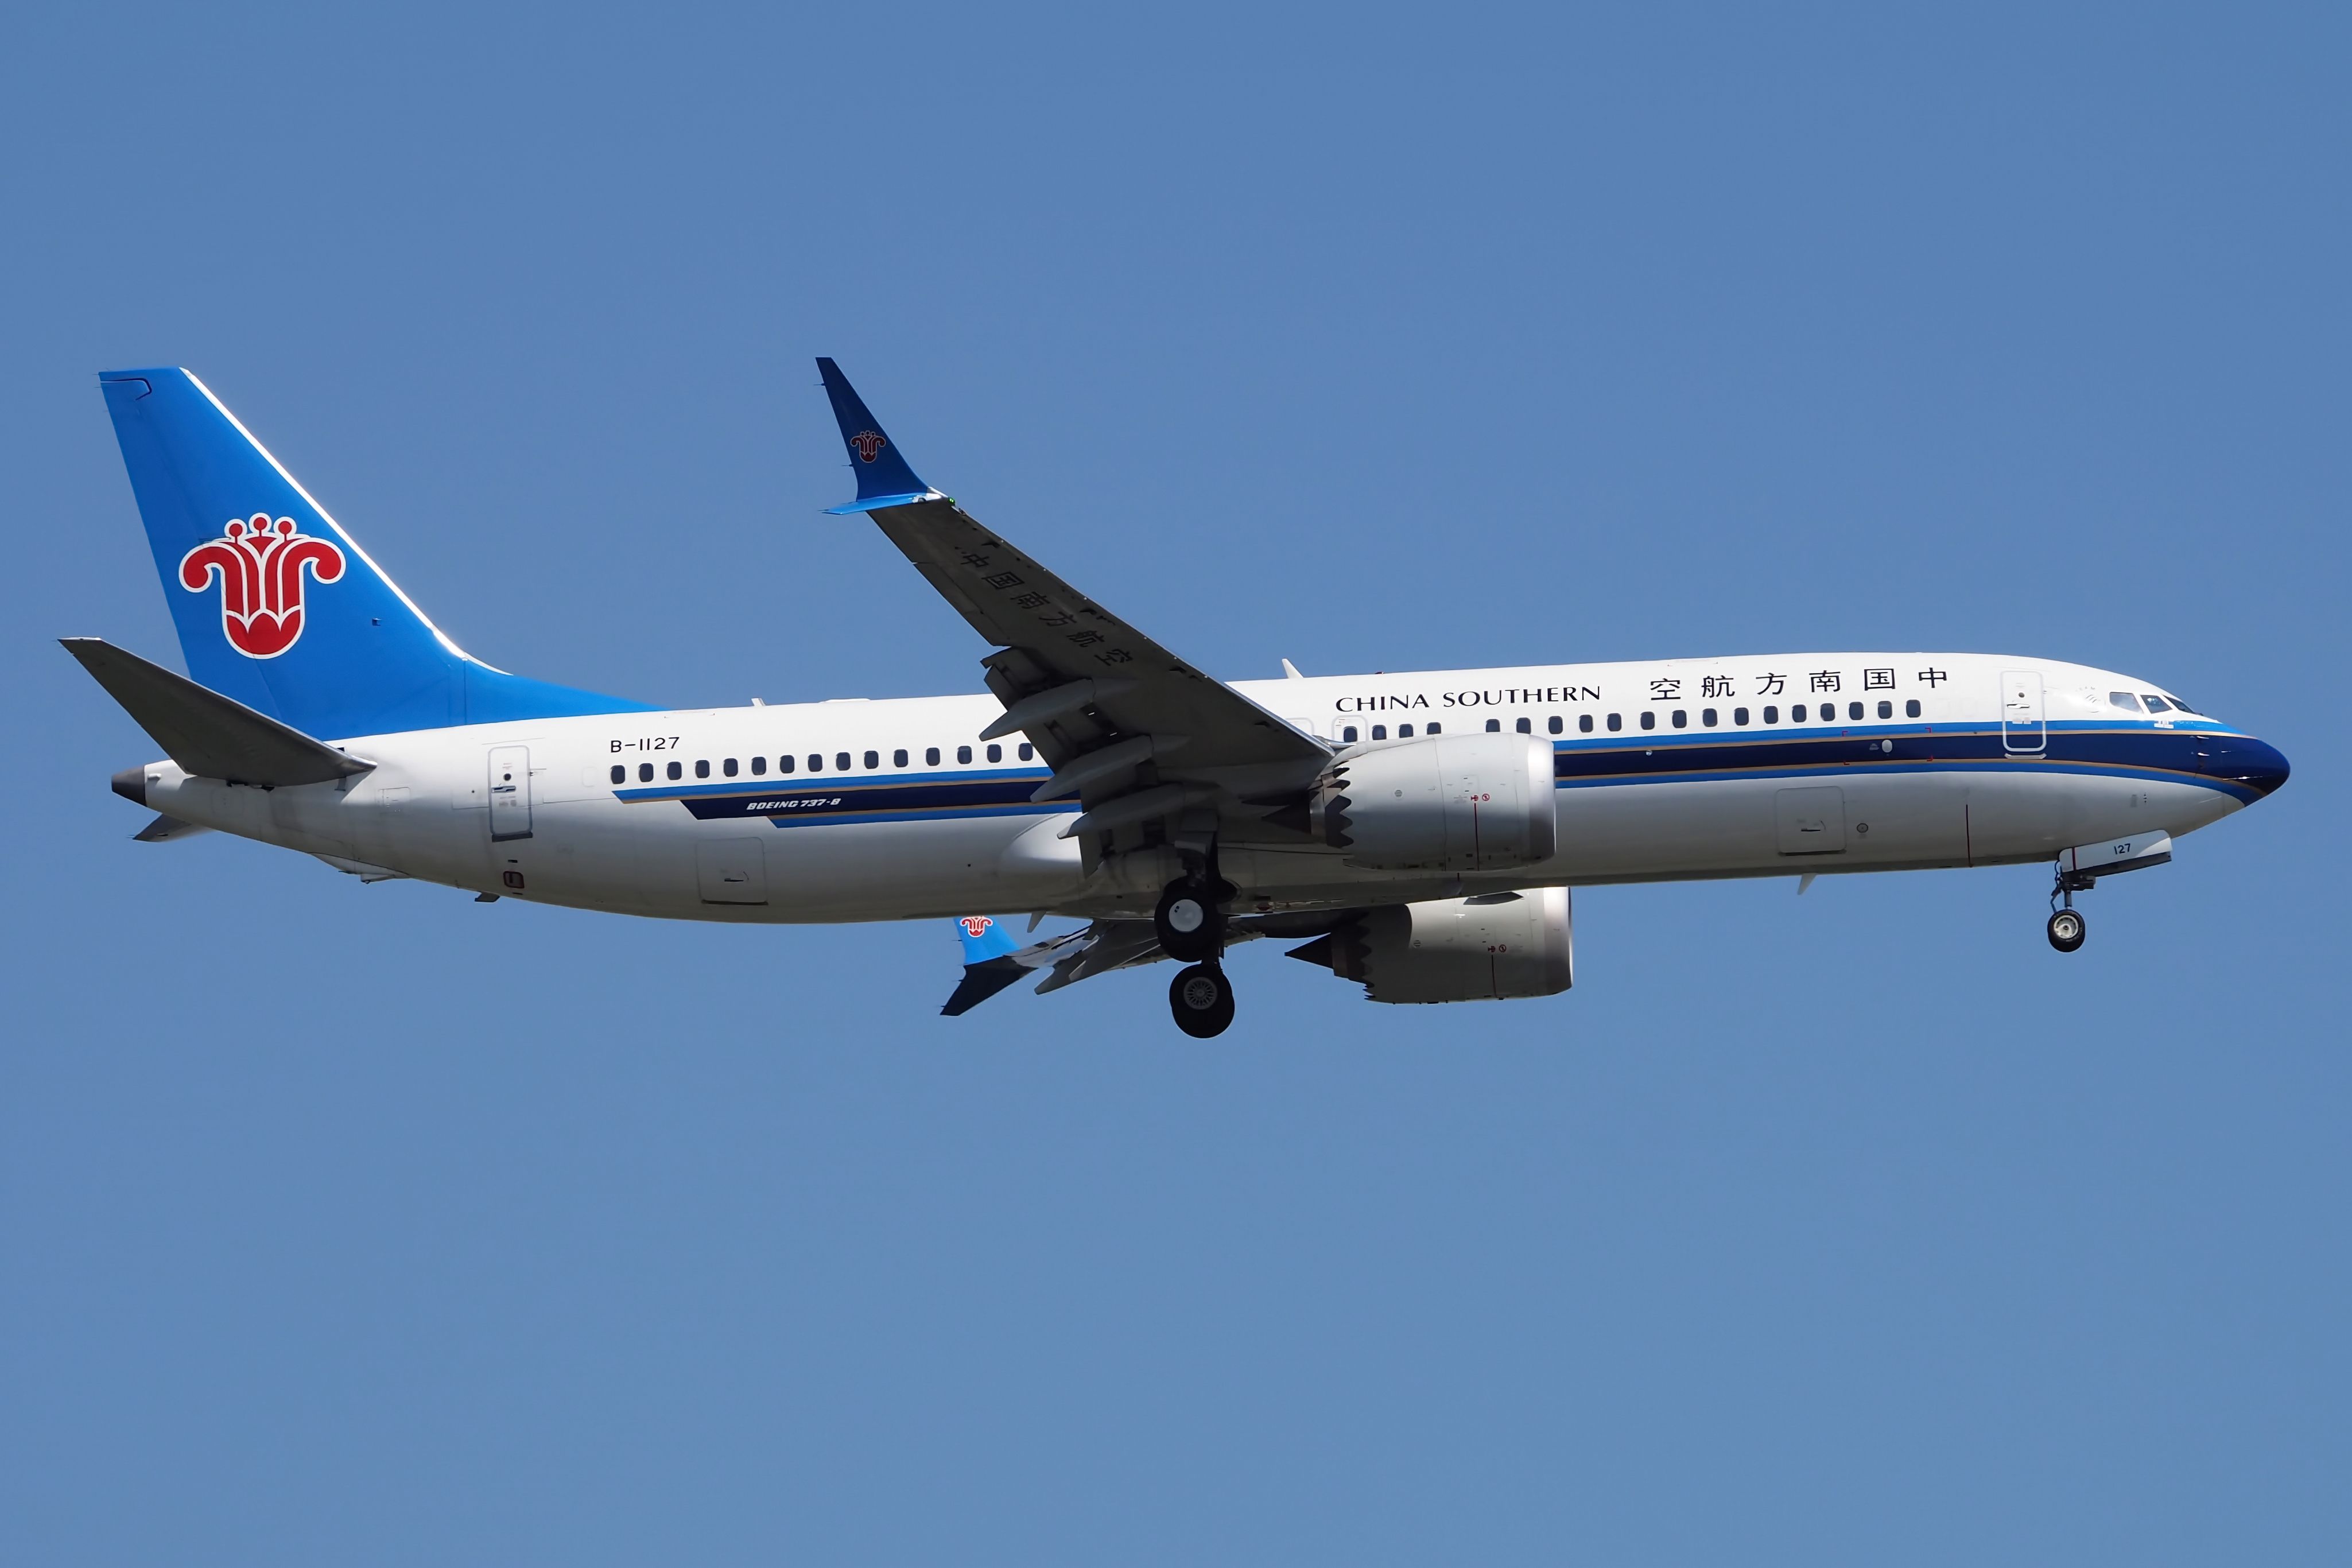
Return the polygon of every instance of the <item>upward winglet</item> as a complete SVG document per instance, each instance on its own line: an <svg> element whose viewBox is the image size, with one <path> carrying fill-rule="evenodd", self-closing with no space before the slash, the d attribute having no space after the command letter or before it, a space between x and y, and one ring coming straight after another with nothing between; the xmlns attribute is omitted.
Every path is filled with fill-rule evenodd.
<svg viewBox="0 0 2352 1568"><path fill-rule="evenodd" d="M895 445L886 436L859 395L831 358L819 357L816 362L857 478L856 501L827 509L831 514L847 514L935 498L938 494L916 475Z"/></svg>

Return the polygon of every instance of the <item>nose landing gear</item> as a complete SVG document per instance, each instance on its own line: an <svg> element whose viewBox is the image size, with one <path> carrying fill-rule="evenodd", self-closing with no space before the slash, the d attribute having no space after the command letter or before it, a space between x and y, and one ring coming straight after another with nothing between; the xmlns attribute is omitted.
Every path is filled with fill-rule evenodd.
<svg viewBox="0 0 2352 1568"><path fill-rule="evenodd" d="M2066 868L2062 860L2051 895L2053 911L2046 924L2046 935L2052 947L2062 953L2071 953L2081 948L2086 938L2086 923L2082 914L2073 907L2073 895L2079 890L2088 890L2096 879L2090 874Z"/></svg>
<svg viewBox="0 0 2352 1568"><path fill-rule="evenodd" d="M2072 952L2082 947L2086 936L2086 926L2082 915L2070 907L2054 911L2050 917L2046 928L2048 939L2052 946L2060 952Z"/></svg>

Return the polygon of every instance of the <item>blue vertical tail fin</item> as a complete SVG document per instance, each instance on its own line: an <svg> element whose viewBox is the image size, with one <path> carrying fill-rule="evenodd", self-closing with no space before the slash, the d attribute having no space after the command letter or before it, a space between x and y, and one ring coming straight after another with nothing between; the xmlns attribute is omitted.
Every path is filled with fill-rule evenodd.
<svg viewBox="0 0 2352 1568"><path fill-rule="evenodd" d="M329 738L523 719L645 710L646 706L507 674L475 660L442 634L194 374L177 367L102 373L101 385L191 676L195 681L310 735Z"/></svg>

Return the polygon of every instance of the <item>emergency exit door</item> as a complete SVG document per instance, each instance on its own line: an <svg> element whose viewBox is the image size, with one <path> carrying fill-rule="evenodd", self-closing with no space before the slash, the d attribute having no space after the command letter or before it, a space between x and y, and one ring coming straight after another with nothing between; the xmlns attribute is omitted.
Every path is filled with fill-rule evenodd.
<svg viewBox="0 0 2352 1568"><path fill-rule="evenodd" d="M526 746L502 746L490 749L488 763L488 791L490 836L493 841L528 838L532 834L529 753Z"/></svg>
<svg viewBox="0 0 2352 1568"><path fill-rule="evenodd" d="M2037 753L2044 751L2046 742L2042 683L2039 671L2009 671L2002 673L2002 737L2004 751L2011 753Z"/></svg>

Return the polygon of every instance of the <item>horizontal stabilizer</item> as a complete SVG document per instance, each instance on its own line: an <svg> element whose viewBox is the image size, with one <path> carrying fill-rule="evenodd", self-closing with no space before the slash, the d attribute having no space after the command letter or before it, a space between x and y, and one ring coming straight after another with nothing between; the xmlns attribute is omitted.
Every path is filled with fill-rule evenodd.
<svg viewBox="0 0 2352 1568"><path fill-rule="evenodd" d="M66 638L63 645L173 761L193 776L268 787L322 783L371 771L375 763L348 756L257 710L97 638Z"/></svg>
<svg viewBox="0 0 2352 1568"><path fill-rule="evenodd" d="M173 841L204 834L214 830L201 825L194 824L160 814L147 826L133 836L134 841L148 843Z"/></svg>

